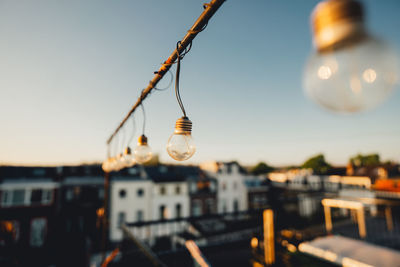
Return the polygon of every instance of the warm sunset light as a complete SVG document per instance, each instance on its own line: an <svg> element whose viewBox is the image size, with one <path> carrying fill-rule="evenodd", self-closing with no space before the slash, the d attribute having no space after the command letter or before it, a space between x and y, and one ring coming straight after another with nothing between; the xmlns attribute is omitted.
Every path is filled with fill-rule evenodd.
<svg viewBox="0 0 400 267"><path fill-rule="evenodd" d="M119 267L133 266L186 267L307 267L311 266L386 267L398 266L400 259L400 147L399 101L400 1L332 0L298 1L239 1L209 0L205 3L197 1L60 1L2 0L0 4L0 108L1 115L0 148L0 267Z"/></svg>

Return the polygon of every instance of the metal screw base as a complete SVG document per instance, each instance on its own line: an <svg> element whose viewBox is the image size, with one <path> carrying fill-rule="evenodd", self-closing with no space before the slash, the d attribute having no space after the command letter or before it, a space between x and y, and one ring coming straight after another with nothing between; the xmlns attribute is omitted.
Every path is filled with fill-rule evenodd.
<svg viewBox="0 0 400 267"><path fill-rule="evenodd" d="M349 46L356 43L364 38L366 34L365 31L363 17L364 17L362 5L357 0L328 0L320 3L314 8L311 19L313 30L313 39L316 49L320 52L330 51L331 50Z"/></svg>
<svg viewBox="0 0 400 267"><path fill-rule="evenodd" d="M174 133L177 134L191 134L192 126L192 122L187 118L189 117L182 117L177 120L175 125L175 129Z"/></svg>
<svg viewBox="0 0 400 267"><path fill-rule="evenodd" d="M141 145L147 145L147 137L145 135L141 135L138 139L138 143L139 147Z"/></svg>

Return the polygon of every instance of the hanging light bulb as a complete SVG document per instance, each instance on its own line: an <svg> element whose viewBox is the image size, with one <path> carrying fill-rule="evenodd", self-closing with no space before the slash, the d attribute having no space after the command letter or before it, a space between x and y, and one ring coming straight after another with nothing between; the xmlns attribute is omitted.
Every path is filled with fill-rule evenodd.
<svg viewBox="0 0 400 267"><path fill-rule="evenodd" d="M117 163L116 159L114 158L116 157L112 157L107 160L108 162L108 166L109 172L116 171Z"/></svg>
<svg viewBox="0 0 400 267"><path fill-rule="evenodd" d="M192 128L192 123L187 116L183 103L181 99L179 88L180 66L180 61L183 57L188 51L185 51L182 56L179 52L180 42L178 42L176 50L177 56L177 63L175 85L175 94L179 105L182 111L183 116L176 121L175 126L175 130L168 140L167 146L166 146L168 154L174 159L178 161L183 161L188 159L192 157L196 150L196 148L191 134Z"/></svg>
<svg viewBox="0 0 400 267"><path fill-rule="evenodd" d="M110 163L111 163L111 159L110 157L102 163L102 170L107 173L112 171L112 170L111 166L112 167Z"/></svg>
<svg viewBox="0 0 400 267"><path fill-rule="evenodd" d="M152 157L152 153L151 149L148 144L147 139L147 137L143 134L138 138L138 142L137 146L134 151L135 158L138 163L142 164L148 162Z"/></svg>
<svg viewBox="0 0 400 267"><path fill-rule="evenodd" d="M167 151L170 156L174 159L179 161L183 161L188 159L192 157L196 150L196 148L191 134L192 126L192 122L186 117L182 117L176 121L174 133L170 137L167 144Z"/></svg>
<svg viewBox="0 0 400 267"><path fill-rule="evenodd" d="M123 157L122 153L119 153L115 159L114 167L114 171L119 171L124 168L124 164Z"/></svg>
<svg viewBox="0 0 400 267"><path fill-rule="evenodd" d="M360 3L354 0L328 0L320 3L316 6L312 14L313 39L317 52L310 56L305 67L304 78L304 87L309 96L320 105L331 110L341 112L354 112L372 108L383 102L389 95L398 77L398 71L396 54L388 45L367 33L364 27L363 16L363 9Z"/></svg>
<svg viewBox="0 0 400 267"><path fill-rule="evenodd" d="M127 168L131 167L135 164L135 160L133 155L132 155L130 147L126 147L124 151L123 157L122 159L124 167L128 167Z"/></svg>

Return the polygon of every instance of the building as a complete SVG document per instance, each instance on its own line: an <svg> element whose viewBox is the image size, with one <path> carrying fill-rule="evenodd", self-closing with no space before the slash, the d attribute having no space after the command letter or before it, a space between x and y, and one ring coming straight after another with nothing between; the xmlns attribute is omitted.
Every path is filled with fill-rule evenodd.
<svg viewBox="0 0 400 267"><path fill-rule="evenodd" d="M59 190L59 184L56 179L58 175L56 169L52 168L28 167L24 168L18 167L0 167L0 229L0 250L5 255L0 255L0 259L3 257L13 260L19 260L21 262L34 262L40 264L46 264L51 262L51 257L43 257L52 251L53 239L57 232L57 214ZM22 259L18 259L19 252L26 256Z"/></svg>
<svg viewBox="0 0 400 267"><path fill-rule="evenodd" d="M246 171L236 162L230 162L226 163L218 162L208 162L200 165L200 167L206 174L216 178L218 182L218 192L217 196L218 204L218 213L232 212L239 211L247 210L248 206L247 201L247 190L245 185Z"/></svg>
<svg viewBox="0 0 400 267"><path fill-rule="evenodd" d="M269 188L267 184L267 180L263 177L255 176L249 176L245 178L245 184L247 191L247 197L248 209L251 210L255 210L267 208L269 203L268 202L268 196Z"/></svg>
<svg viewBox="0 0 400 267"><path fill-rule="evenodd" d="M127 222L156 221L190 216L190 203L188 185L185 174L179 171L179 167L161 165L149 167L136 166L127 170L125 174L117 174L113 176L111 180L110 213L110 240L114 242L122 239L123 234L120 228L121 224ZM149 229L149 232L140 234L144 239L143 235L158 236L152 232L158 231L162 235L162 229Z"/></svg>

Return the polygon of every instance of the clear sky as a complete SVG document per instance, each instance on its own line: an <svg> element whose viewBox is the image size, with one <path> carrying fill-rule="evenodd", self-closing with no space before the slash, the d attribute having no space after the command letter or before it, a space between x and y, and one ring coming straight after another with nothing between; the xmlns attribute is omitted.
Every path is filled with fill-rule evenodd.
<svg viewBox="0 0 400 267"><path fill-rule="evenodd" d="M105 141L124 116L160 65L169 55L202 11L202 1L187 0L105 1L0 0L0 163L25 164L72 164L104 160L106 153ZM210 160L237 160L244 164L253 164L261 160L274 165L299 164L313 154L324 153L328 161L334 164L345 164L350 156L360 153L380 153L382 158L400 161L400 94L398 86L391 98L375 110L355 115L341 115L333 114L319 108L304 95L302 85L303 65L312 48L309 24L309 14L317 1L275 0L227 0L211 20L206 30L195 39L192 50L182 61L181 82L181 94L188 114L193 123L193 133L198 151L187 163L197 163ZM164 148L176 121L181 115L172 87L166 91L153 93L145 102L149 143L162 161L172 162ZM371 32L389 41L400 51L400 0L364 1L367 12L367 23ZM135 116L139 129L143 115L138 111ZM167 86L169 75L158 86ZM132 134L129 127L126 136Z"/></svg>

